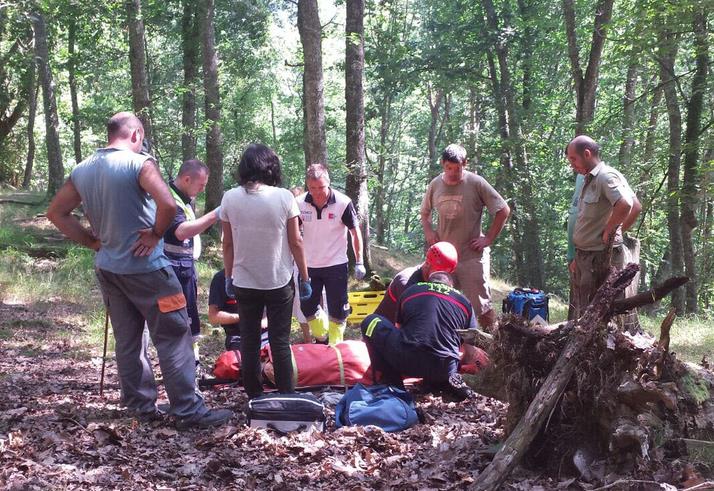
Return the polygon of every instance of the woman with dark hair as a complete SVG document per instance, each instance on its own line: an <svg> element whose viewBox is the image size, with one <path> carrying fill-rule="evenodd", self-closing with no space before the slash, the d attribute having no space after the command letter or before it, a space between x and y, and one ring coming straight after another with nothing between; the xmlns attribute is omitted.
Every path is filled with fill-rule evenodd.
<svg viewBox="0 0 714 491"><path fill-rule="evenodd" d="M294 288L292 280L293 258L297 264L301 280L299 286L301 297L310 296L311 290L298 220L299 210L291 192L279 187L281 180L281 170L279 158L271 148L261 144L251 144L245 149L238 167L239 186L226 192L221 203L221 215L223 234L223 254L227 295L237 298L240 318L241 350L241 366L244 386L249 397L254 398L263 394L259 355L262 317L264 309L267 313L269 339L275 371L275 383L280 393L288 393L294 390L290 345L289 339Z"/></svg>

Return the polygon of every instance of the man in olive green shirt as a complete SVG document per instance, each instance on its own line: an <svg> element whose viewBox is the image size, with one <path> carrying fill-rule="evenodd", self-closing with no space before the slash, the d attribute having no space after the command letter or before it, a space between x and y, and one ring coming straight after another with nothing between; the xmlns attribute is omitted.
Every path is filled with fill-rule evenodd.
<svg viewBox="0 0 714 491"><path fill-rule="evenodd" d="M621 173L600 160L600 147L594 140L584 135L580 135L571 141L565 150L572 169L586 177L580 194L573 238L576 250L575 258L570 264L571 279L573 291L572 305L575 318L580 317L598 289L606 279L611 266L620 269L624 266L622 231L629 229L635 222L641 210L641 204Z"/></svg>

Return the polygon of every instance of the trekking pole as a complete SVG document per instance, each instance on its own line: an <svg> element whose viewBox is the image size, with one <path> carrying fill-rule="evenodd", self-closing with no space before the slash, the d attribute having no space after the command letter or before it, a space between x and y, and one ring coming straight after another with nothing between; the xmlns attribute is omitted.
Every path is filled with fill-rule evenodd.
<svg viewBox="0 0 714 491"><path fill-rule="evenodd" d="M104 334L103 353L101 370L100 383L100 388L99 392L100 398L103 398L104 377L105 371L106 357L107 351L108 331L109 319L108 315L108 311L105 307L105 319Z"/></svg>

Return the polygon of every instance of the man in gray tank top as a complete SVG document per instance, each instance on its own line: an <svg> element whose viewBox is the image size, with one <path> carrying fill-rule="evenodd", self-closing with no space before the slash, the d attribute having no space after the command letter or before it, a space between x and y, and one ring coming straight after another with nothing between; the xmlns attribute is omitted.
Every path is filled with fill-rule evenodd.
<svg viewBox="0 0 714 491"><path fill-rule="evenodd" d="M76 167L50 204L46 217L70 239L97 252L95 260L96 273L115 336L116 356L123 402L140 420L151 420L162 416L156 405L157 392L144 334L145 323L157 351L172 414L179 429L202 428L224 424L233 414L227 410L209 410L195 387L195 366L185 300L181 287L163 251L162 236L171 223L176 211L176 204L153 159L139 153L144 135L143 125L133 113L122 112L113 116L107 124L108 144ZM71 214L82 203L92 229L86 228Z"/></svg>

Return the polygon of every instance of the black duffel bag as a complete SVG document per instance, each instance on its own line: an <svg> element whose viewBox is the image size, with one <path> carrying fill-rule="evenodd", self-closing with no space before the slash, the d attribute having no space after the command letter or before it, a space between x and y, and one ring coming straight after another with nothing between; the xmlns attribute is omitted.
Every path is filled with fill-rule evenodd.
<svg viewBox="0 0 714 491"><path fill-rule="evenodd" d="M247 417L249 426L256 428L268 428L282 434L295 431L324 431L325 419L324 406L313 394L293 393L295 394L269 394L248 401Z"/></svg>

